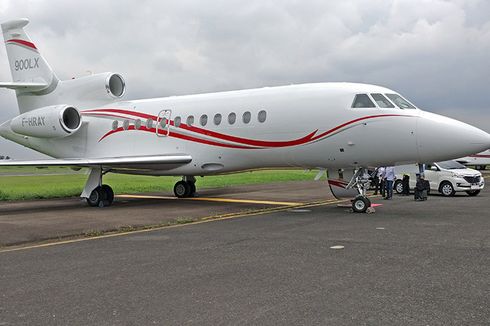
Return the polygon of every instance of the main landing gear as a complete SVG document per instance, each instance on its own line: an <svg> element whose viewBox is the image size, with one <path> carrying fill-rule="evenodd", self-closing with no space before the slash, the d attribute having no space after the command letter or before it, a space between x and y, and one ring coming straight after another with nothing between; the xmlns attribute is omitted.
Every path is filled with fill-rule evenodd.
<svg viewBox="0 0 490 326"><path fill-rule="evenodd" d="M194 196L196 192L196 188L195 184L196 180L193 176L184 176L181 181L177 182L174 187L174 193L176 197L181 198L185 198L192 197Z"/></svg>
<svg viewBox="0 0 490 326"><path fill-rule="evenodd" d="M375 210L371 207L371 203L369 199L366 195L368 188L369 190L370 182L369 175L365 169L361 168L354 174L351 180L347 186L349 188L356 187L359 193L359 195L355 197L352 201L352 210L357 213L364 213L366 212L371 213Z"/></svg>
<svg viewBox="0 0 490 326"><path fill-rule="evenodd" d="M114 199L114 193L112 189L109 185L102 184L102 177L105 172L100 168L91 168L89 176L83 191L81 195L82 198L85 198L89 206L94 207L104 207L109 206L113 203Z"/></svg>

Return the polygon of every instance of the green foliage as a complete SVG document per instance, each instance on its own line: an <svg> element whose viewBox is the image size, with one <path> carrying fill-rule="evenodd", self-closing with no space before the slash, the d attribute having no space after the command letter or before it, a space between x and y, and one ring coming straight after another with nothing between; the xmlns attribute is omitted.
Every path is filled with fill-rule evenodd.
<svg viewBox="0 0 490 326"><path fill-rule="evenodd" d="M71 173L72 170L57 170L53 175L51 169L35 170L30 168L29 173L40 173L44 175L12 176L7 176L4 169L0 170L0 200L15 200L69 197L79 196L87 179L86 170L76 173ZM313 180L315 172L305 172L301 170L260 170L262 171L246 172L216 176L209 176L202 178L197 178L197 189L226 187L238 185L255 184L261 184L277 182L308 180ZM180 177L161 177L108 174L104 178L104 183L111 185L116 194L150 192L163 192L172 193L175 182L181 179ZM60 171L65 171L70 173L60 175ZM22 174L16 170L11 174Z"/></svg>

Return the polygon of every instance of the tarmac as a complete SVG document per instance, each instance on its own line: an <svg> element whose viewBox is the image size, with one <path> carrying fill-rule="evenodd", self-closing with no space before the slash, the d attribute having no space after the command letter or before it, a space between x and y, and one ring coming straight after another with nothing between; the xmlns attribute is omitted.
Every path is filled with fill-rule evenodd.
<svg viewBox="0 0 490 326"><path fill-rule="evenodd" d="M171 199L170 194L119 197L113 207L99 209L86 207L76 199L5 203L0 205L0 325L36 324L63 325L172 325L176 324L203 325L487 325L490 319L490 190L486 187L478 197L460 195L450 198L434 195L424 202L415 202L412 197L395 196L393 200L371 199L377 205L375 214L356 214L338 206L324 182L300 182L294 183L201 190L197 199L187 200ZM103 234L102 230L117 232ZM151 224L155 229L144 229Z"/></svg>

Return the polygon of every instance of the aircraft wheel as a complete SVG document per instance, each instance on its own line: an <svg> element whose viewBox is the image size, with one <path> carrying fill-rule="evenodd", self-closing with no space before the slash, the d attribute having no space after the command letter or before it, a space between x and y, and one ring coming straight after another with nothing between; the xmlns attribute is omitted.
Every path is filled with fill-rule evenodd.
<svg viewBox="0 0 490 326"><path fill-rule="evenodd" d="M113 203L114 197L114 193L111 187L107 185L103 185L94 189L86 200L89 206L94 207L102 207L109 206Z"/></svg>
<svg viewBox="0 0 490 326"><path fill-rule="evenodd" d="M88 198L86 198L86 200L89 206L93 207L97 207L101 201L103 196L103 194L101 190L101 187L98 187L93 190Z"/></svg>
<svg viewBox="0 0 490 326"><path fill-rule="evenodd" d="M466 193L470 196L477 196L480 192L480 190L469 190L471 191L466 191Z"/></svg>
<svg viewBox="0 0 490 326"><path fill-rule="evenodd" d="M188 186L189 184L190 191L188 196L191 197L195 196L196 190L195 182L187 181Z"/></svg>
<svg viewBox="0 0 490 326"><path fill-rule="evenodd" d="M450 182L446 181L442 183L441 182L440 188L440 192L441 192L443 196L454 196L455 193L454 188Z"/></svg>
<svg viewBox="0 0 490 326"><path fill-rule="evenodd" d="M357 196L352 202L352 208L354 212L359 213L364 213L371 205L371 203L368 198L367 198L363 196Z"/></svg>
<svg viewBox="0 0 490 326"><path fill-rule="evenodd" d="M108 185L105 185L105 184L101 186L101 191L103 192L104 196L104 206L109 206L113 203L114 199L114 193L112 188Z"/></svg>
<svg viewBox="0 0 490 326"><path fill-rule="evenodd" d="M188 182L180 181L176 183L174 187L174 193L176 197L181 198L189 197L189 196L191 192L191 187Z"/></svg>

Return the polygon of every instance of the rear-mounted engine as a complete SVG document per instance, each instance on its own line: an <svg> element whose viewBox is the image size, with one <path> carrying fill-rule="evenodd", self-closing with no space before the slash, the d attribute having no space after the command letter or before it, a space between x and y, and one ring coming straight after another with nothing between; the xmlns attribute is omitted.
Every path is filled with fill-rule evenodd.
<svg viewBox="0 0 490 326"><path fill-rule="evenodd" d="M14 132L22 135L41 138L59 138L71 135L77 132L82 123L81 115L77 109L71 106L65 105L57 105L55 106L49 106L27 112L13 119L12 120L10 126Z"/></svg>

